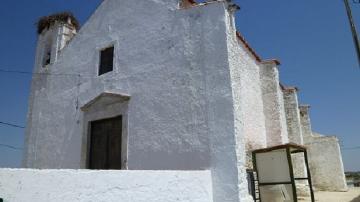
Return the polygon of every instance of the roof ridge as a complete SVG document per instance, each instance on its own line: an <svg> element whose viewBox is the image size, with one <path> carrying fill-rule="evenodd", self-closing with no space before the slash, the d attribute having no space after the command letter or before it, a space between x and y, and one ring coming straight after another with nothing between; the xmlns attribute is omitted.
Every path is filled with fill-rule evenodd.
<svg viewBox="0 0 360 202"><path fill-rule="evenodd" d="M246 40L242 34L238 31L236 31L237 38L244 44L247 49L258 62L262 62L262 59L261 58L250 45Z"/></svg>
<svg viewBox="0 0 360 202"><path fill-rule="evenodd" d="M236 31L236 35L239 40L243 43L245 47L255 59L257 62L262 63L267 63L272 62L276 64L276 65L280 65L281 64L279 60L277 59L273 59L263 60L250 45L246 40L244 36L237 30Z"/></svg>

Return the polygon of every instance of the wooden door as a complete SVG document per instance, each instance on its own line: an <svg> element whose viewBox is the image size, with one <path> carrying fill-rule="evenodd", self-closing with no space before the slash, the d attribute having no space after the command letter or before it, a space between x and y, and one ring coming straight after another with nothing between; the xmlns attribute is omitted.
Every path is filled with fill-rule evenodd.
<svg viewBox="0 0 360 202"><path fill-rule="evenodd" d="M90 141L89 169L121 169L121 151L122 129L122 117L120 116L118 117L91 122Z"/></svg>

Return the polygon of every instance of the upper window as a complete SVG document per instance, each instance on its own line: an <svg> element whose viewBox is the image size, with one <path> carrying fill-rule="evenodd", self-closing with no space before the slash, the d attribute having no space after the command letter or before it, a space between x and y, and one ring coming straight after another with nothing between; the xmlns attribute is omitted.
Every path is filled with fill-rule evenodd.
<svg viewBox="0 0 360 202"><path fill-rule="evenodd" d="M44 47L44 51L42 61L42 66L45 67L51 63L51 51L52 45L51 40L47 40L46 43L46 45Z"/></svg>
<svg viewBox="0 0 360 202"><path fill-rule="evenodd" d="M43 67L45 67L50 64L51 60L51 51L50 50L46 50L45 54L43 58Z"/></svg>
<svg viewBox="0 0 360 202"><path fill-rule="evenodd" d="M114 46L107 48L101 51L100 56L99 74L99 76L108 72L114 71L113 70L113 66L114 50Z"/></svg>

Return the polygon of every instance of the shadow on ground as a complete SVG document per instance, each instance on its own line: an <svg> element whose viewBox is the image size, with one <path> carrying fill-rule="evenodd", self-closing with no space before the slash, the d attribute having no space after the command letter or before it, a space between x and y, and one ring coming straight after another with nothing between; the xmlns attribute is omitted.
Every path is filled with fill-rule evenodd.
<svg viewBox="0 0 360 202"><path fill-rule="evenodd" d="M350 201L351 202L360 202L360 194L359 196Z"/></svg>

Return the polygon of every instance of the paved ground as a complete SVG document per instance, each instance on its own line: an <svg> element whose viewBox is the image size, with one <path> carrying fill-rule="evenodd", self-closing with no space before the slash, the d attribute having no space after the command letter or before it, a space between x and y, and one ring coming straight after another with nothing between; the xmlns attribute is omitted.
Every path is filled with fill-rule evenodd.
<svg viewBox="0 0 360 202"><path fill-rule="evenodd" d="M317 202L360 202L360 188L352 188L347 192L315 192L315 198ZM299 200L299 202L307 202L312 201L308 198L306 199Z"/></svg>

